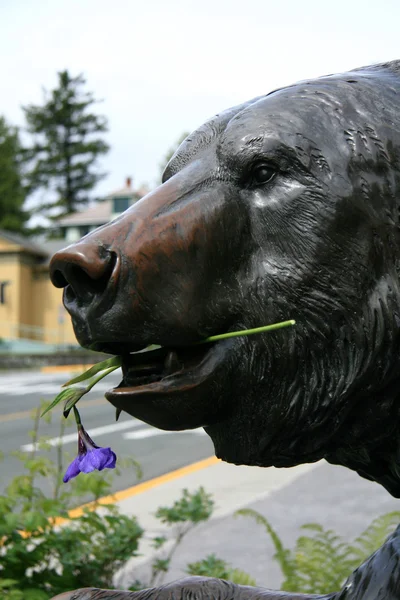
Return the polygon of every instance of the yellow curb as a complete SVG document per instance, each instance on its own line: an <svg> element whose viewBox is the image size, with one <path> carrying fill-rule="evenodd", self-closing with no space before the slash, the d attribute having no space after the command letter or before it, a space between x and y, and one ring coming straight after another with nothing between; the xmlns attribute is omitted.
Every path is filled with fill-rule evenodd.
<svg viewBox="0 0 400 600"><path fill-rule="evenodd" d="M212 456L178 469L115 493L101 498L95 502L91 502L71 510L67 513L70 519L81 517L85 510L94 510L101 505L111 504L116 503L131 497L148 491L166 483L183 477L190 474L205 469L222 461L215 456ZM68 522L68 518L56 517L53 522L56 526Z"/></svg>
<svg viewBox="0 0 400 600"><path fill-rule="evenodd" d="M74 364L72 365L51 365L39 368L42 373L46 373L67 372L70 371L83 371L87 370L93 366L93 364Z"/></svg>

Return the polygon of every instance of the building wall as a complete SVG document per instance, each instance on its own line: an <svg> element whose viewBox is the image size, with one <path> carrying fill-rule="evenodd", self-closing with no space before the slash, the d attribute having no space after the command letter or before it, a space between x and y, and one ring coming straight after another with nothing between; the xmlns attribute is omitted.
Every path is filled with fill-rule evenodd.
<svg viewBox="0 0 400 600"><path fill-rule="evenodd" d="M63 306L62 301L62 290L54 287L50 282L48 269L43 267L38 267L32 271L33 285L33 299L32 312L34 321L45 331L46 342L61 344L71 344L76 345L77 343L72 326L71 318Z"/></svg>
<svg viewBox="0 0 400 600"><path fill-rule="evenodd" d="M4 304L0 304L0 338L16 336L19 322L20 306L20 279L21 265L17 254L12 254L7 252L6 254L0 254L0 283L9 282L5 289L4 293L5 299Z"/></svg>
<svg viewBox="0 0 400 600"><path fill-rule="evenodd" d="M9 282L5 289L5 303L0 305L0 338L10 339L19 338L33 339L54 344L73 345L77 344L70 317L62 305L62 290L55 288L50 282L48 268L37 264L38 260L34 255L25 251L20 247L11 244L0 238L0 282Z"/></svg>

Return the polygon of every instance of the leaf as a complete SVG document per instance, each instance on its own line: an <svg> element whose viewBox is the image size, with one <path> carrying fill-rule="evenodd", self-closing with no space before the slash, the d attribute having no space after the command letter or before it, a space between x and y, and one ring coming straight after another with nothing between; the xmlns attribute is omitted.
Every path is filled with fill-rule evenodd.
<svg viewBox="0 0 400 600"><path fill-rule="evenodd" d="M235 514L235 516L245 516L255 519L256 523L263 526L269 535L274 546L275 550L274 558L279 562L282 572L288 581L290 582L294 576L294 568L293 561L290 550L284 547L282 541L269 522L263 515L252 509L240 509Z"/></svg>
<svg viewBox="0 0 400 600"><path fill-rule="evenodd" d="M228 576L227 579L238 585L252 586L253 587L257 585L255 580L250 575L238 568L234 568L228 572Z"/></svg>
<svg viewBox="0 0 400 600"><path fill-rule="evenodd" d="M24 590L24 600L48 600L48 594L42 590L37 589L33 588L29 588Z"/></svg>
<svg viewBox="0 0 400 600"><path fill-rule="evenodd" d="M214 505L211 495L206 492L202 486L194 492L190 492L186 489L182 490L182 495L180 499L174 502L173 506L167 507L159 507L156 513L156 517L161 520L161 522L169 525L173 525L179 523L190 523L193 525L209 519L213 511Z"/></svg>
<svg viewBox="0 0 400 600"><path fill-rule="evenodd" d="M74 388L69 388L61 391L51 403L45 409L40 416L42 417L56 406L61 402L67 401L73 398L77 398L76 402L81 398L85 391L82 392L82 389ZM76 396L79 392L79 397Z"/></svg>
<svg viewBox="0 0 400 600"><path fill-rule="evenodd" d="M119 368L121 365L121 360L122 360L120 356L114 356L114 357L107 359L96 364L92 367L83 373L73 378L61 387L66 387L90 379L99 372L112 367L115 369Z"/></svg>
<svg viewBox="0 0 400 600"><path fill-rule="evenodd" d="M84 395L89 391L87 388L66 388L72 392L77 392L75 393L71 393L70 397L67 399L64 405L63 414L64 417L67 418L71 410L80 399Z"/></svg>
<svg viewBox="0 0 400 600"><path fill-rule="evenodd" d="M160 559L155 559L152 564L153 571L154 570L158 572L162 572L166 573L169 569L170 561L168 558L164 559L158 558Z"/></svg>
<svg viewBox="0 0 400 600"><path fill-rule="evenodd" d="M164 545L167 540L167 537L163 536L157 536L153 538L151 544L155 549L159 549Z"/></svg>

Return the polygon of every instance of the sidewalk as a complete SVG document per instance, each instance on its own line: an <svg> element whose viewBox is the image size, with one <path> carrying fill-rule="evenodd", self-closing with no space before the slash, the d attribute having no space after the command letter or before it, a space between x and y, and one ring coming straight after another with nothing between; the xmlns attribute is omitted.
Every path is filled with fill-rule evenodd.
<svg viewBox="0 0 400 600"><path fill-rule="evenodd" d="M167 532L153 514L162 505L168 506L180 497L183 487L195 492L202 485L213 497L216 507L211 519L195 528L184 540L174 556L166 581L171 581L185 576L186 565L214 553L234 566L242 569L254 577L258 585L279 589L282 580L279 566L273 559L274 550L271 541L262 527L249 518L233 516L236 510L249 506L265 515L288 547L292 547L300 532L300 526L306 523L317 522L327 528L331 528L350 540L363 531L375 517L394 510L400 510L400 503L378 485L362 479L356 474L346 469L329 465L323 461L312 465L303 465L290 469L260 468L229 465L214 459L198 462L195 470L169 480L158 478L140 493L118 501L122 513L136 515L146 533L139 549L141 556L132 559L118 575L116 581L117 587L126 587L134 580L149 581L150 563L154 552L150 544L150 538Z"/></svg>

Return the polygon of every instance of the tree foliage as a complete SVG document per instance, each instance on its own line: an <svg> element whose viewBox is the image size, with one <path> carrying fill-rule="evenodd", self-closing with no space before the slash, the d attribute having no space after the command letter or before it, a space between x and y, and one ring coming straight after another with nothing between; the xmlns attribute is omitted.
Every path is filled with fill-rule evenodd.
<svg viewBox="0 0 400 600"><path fill-rule="evenodd" d="M26 195L23 183L23 164L21 147L17 129L9 125L3 117L0 117L0 228L15 232L20 232L24 230L24 225L28 218L28 214L23 207L25 201Z"/></svg>
<svg viewBox="0 0 400 600"><path fill-rule="evenodd" d="M34 144L25 152L30 164L30 169L27 175L30 190L46 189L54 194L54 199L40 206L42 214L49 216L59 216L73 212L86 204L90 198L90 193L98 182L105 175L97 169L98 158L110 149L102 136L107 130L107 119L94 113L89 109L97 102L91 93L85 91L86 81L82 74L74 78L66 70L58 73L58 86L49 93L45 92L44 104L40 106L30 105L23 108L27 122L28 132L33 135Z"/></svg>

